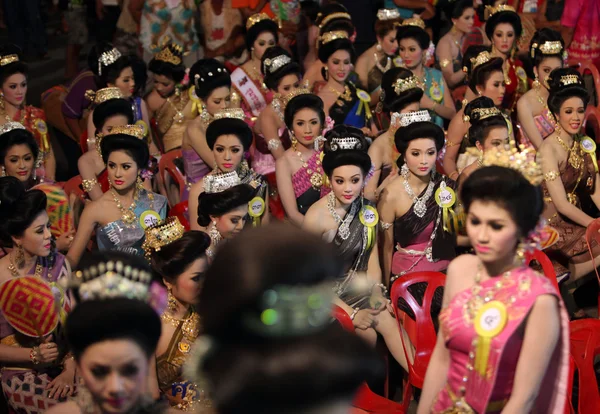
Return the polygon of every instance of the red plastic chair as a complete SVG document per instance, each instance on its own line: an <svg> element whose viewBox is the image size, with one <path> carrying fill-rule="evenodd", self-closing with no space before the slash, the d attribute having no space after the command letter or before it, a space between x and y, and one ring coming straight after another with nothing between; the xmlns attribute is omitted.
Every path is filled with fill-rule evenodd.
<svg viewBox="0 0 600 414"><path fill-rule="evenodd" d="M69 197L74 194L83 201L85 198L85 193L81 187L82 179L80 175L78 175L73 177L66 182L63 187L64 192L66 193L67 197Z"/></svg>
<svg viewBox="0 0 600 414"><path fill-rule="evenodd" d="M184 226L186 231L190 231L190 224L188 218L187 220L188 214L187 216L188 210L188 202L187 200L177 204L171 208L170 208L168 216L177 217L182 225Z"/></svg>
<svg viewBox="0 0 600 414"><path fill-rule="evenodd" d="M600 394L594 368L594 360L595 356L600 355L600 320L592 319L583 319L574 321L570 323L570 335L571 355L578 372L579 386L578 400L574 410L580 414L597 414L600 407Z"/></svg>
<svg viewBox="0 0 600 414"><path fill-rule="evenodd" d="M400 336L409 368L409 375L405 387L403 399L403 406L407 413L413 394L413 388L422 389L427 367L436 342L436 334L431 315L431 305L435 291L439 287L443 287L445 282L445 275L439 272L424 271L406 274L394 282L391 291L391 298L399 327L407 332L415 348L414 362L410 362L406 344L402 334ZM409 291L409 287L420 282L428 283L421 306L417 301ZM403 298L414 313L416 320L409 317L401 318L404 314L397 306L399 298Z"/></svg>
<svg viewBox="0 0 600 414"><path fill-rule="evenodd" d="M558 285L557 276L554 268L551 261L545 253L537 249L531 253L527 252L525 259L525 263L528 267L531 261L537 261L542 266L542 270L544 274L552 283L558 292L560 290Z"/></svg>
<svg viewBox="0 0 600 414"><path fill-rule="evenodd" d="M600 276L596 267L595 260L591 245L592 241L595 240L600 246L600 219L594 219L588 226L586 230L586 236L585 234L586 241L591 258L596 274L599 285L600 283ZM598 296L598 311L600 316L600 290Z"/></svg>
<svg viewBox="0 0 600 414"><path fill-rule="evenodd" d="M597 106L600 102L599 98L600 92L600 74L597 67L590 61L585 60L579 63L578 71L579 71L582 77L587 74L589 74L592 76L594 84L595 101Z"/></svg>
<svg viewBox="0 0 600 414"><path fill-rule="evenodd" d="M167 183L165 173L167 171L172 180L176 182L179 187L180 200L184 199L183 198L186 185L185 178L184 174L179 169L173 161L178 158L182 158L182 151L178 149L169 152L161 156L159 163L159 172L160 176L165 184ZM169 200L171 206L172 200Z"/></svg>
<svg viewBox="0 0 600 414"><path fill-rule="evenodd" d="M365 382L358 390L352 404L355 407L370 413L391 414L405 414L406 412L400 404L383 397L373 392ZM340 307L336 305L333 305L332 313L334 318L339 322L343 329L351 333L355 333L353 322L348 314Z"/></svg>
<svg viewBox="0 0 600 414"><path fill-rule="evenodd" d="M585 116L584 118L582 132L583 132L592 137L597 144L600 143L600 112L597 107L589 105L586 110Z"/></svg>

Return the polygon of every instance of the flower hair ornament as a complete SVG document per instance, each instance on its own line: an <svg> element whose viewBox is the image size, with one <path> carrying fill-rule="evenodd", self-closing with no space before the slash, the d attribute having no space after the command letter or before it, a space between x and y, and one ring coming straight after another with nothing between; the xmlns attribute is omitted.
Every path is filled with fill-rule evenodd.
<svg viewBox="0 0 600 414"><path fill-rule="evenodd" d="M416 88L423 90L425 86L417 76L413 75L405 79L399 78L394 82L393 86L394 92L398 95L408 90Z"/></svg>
<svg viewBox="0 0 600 414"><path fill-rule="evenodd" d="M346 137L344 138L333 138L331 142L330 147L333 152L340 150L362 150L362 145L359 139L354 137Z"/></svg>
<svg viewBox="0 0 600 414"><path fill-rule="evenodd" d="M174 217L168 217L163 221L155 225L146 228L145 233L145 239L142 248L144 249L146 258L149 259L152 251L160 251L162 247L168 245L182 237L185 231L184 227L180 222L178 218L173 216Z"/></svg>
<svg viewBox="0 0 600 414"><path fill-rule="evenodd" d="M1 126L0 127L0 135L4 134L13 130L18 129L26 130L25 126L18 122L12 121L8 121L10 122L7 122Z"/></svg>

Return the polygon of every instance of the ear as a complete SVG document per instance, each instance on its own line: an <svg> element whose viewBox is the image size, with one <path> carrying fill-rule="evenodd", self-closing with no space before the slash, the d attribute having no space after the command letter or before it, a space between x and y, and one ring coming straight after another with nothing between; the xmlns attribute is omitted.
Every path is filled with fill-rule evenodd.
<svg viewBox="0 0 600 414"><path fill-rule="evenodd" d="M167 288L167 289L171 289L173 285L164 278L163 277L163 282Z"/></svg>
<svg viewBox="0 0 600 414"><path fill-rule="evenodd" d="M539 79L539 75L537 67L536 68L534 65L533 70L535 77L538 77Z"/></svg>
<svg viewBox="0 0 600 414"><path fill-rule="evenodd" d="M209 217L212 223L213 222L218 222L219 218L220 217L209 215Z"/></svg>
<svg viewBox="0 0 600 414"><path fill-rule="evenodd" d="M479 151L483 152L483 147L481 143L479 142L481 141L476 141L476 147Z"/></svg>
<svg viewBox="0 0 600 414"><path fill-rule="evenodd" d="M11 236L12 242L13 242L13 246L21 246L22 244L22 237Z"/></svg>

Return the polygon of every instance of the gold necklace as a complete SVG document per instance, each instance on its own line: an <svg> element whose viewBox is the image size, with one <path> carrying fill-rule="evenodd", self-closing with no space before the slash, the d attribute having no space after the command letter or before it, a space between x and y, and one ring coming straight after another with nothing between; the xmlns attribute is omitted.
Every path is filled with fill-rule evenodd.
<svg viewBox="0 0 600 414"><path fill-rule="evenodd" d="M556 135L555 136L557 141L563 148L567 152L568 160L571 166L577 170L579 170L583 165L583 161L584 161L582 152L581 147L578 142L574 140L571 148L563 141L560 135L562 128L557 124L555 131Z"/></svg>
<svg viewBox="0 0 600 414"><path fill-rule="evenodd" d="M121 219L124 223L130 225L134 223L138 219L134 211L137 203L138 197L137 191L134 189L134 197L132 202L128 209L125 209L118 198L116 192L111 187L111 193L116 204L118 209L120 210L122 214Z"/></svg>
<svg viewBox="0 0 600 414"><path fill-rule="evenodd" d="M344 86L344 92L340 92L336 89L329 85L327 85L330 90L336 94L337 94L338 98L340 98L346 101L350 102L352 99L351 91L347 85Z"/></svg>
<svg viewBox="0 0 600 414"><path fill-rule="evenodd" d="M317 168L316 172L309 168L308 162L304 160L301 152L297 148L295 142L293 144L293 151L295 151L298 157L302 163L302 166L305 170L309 178L311 184L314 189L319 190L323 184L323 180L321 168L321 162L318 158L316 161Z"/></svg>
<svg viewBox="0 0 600 414"><path fill-rule="evenodd" d="M15 277L20 277L21 275L19 271L14 262L14 256L11 252L10 256L8 269L12 276ZM43 271L43 267L40 263L36 263L35 271L33 276L40 279Z"/></svg>
<svg viewBox="0 0 600 414"><path fill-rule="evenodd" d="M173 121L176 123L181 124L184 119L184 115L182 111L182 105L183 100L180 99L179 103L179 107L172 102L169 96L166 100L175 111L175 116L174 114Z"/></svg>
<svg viewBox="0 0 600 414"><path fill-rule="evenodd" d="M180 319L168 314L166 310L161 316L161 319L165 322L176 328L182 325L181 329L184 336L187 340L193 341L197 338L199 334L200 322L200 317L195 311L193 307L190 307L191 312L189 316L185 318Z"/></svg>

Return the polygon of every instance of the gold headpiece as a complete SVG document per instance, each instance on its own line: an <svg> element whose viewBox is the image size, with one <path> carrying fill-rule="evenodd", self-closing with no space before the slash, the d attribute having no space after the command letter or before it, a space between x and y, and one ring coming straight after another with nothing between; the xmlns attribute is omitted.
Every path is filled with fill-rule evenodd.
<svg viewBox="0 0 600 414"><path fill-rule="evenodd" d="M399 95L404 92L410 89L417 88L424 90L424 86L421 80L417 76L413 75L405 79L399 78L394 82L393 87L396 94Z"/></svg>
<svg viewBox="0 0 600 414"><path fill-rule="evenodd" d="M491 149L484 152L482 163L483 167L492 166L498 166L512 169L517 171L523 175L532 185L537 186L541 184L543 180L543 175L541 166L534 159L535 151L531 148L525 148L522 144L519 151L516 147L514 140L509 143L510 149L499 149L495 150Z"/></svg>
<svg viewBox="0 0 600 414"><path fill-rule="evenodd" d="M347 32L343 31L331 31L325 33L321 36L319 38L320 44L324 45L332 41L339 39L347 39L349 38Z"/></svg>
<svg viewBox="0 0 600 414"><path fill-rule="evenodd" d="M300 85L302 86L298 88L292 92L289 93L282 98L283 109L286 109L285 108L289 102L290 101L295 97L300 95L311 94L312 94L311 90L309 89L307 85Z"/></svg>
<svg viewBox="0 0 600 414"><path fill-rule="evenodd" d="M401 26L413 26L418 27L424 30L425 28L425 22L419 17L414 17L406 19L402 22Z"/></svg>
<svg viewBox="0 0 600 414"><path fill-rule="evenodd" d="M8 121L10 122L7 122L1 126L0 127L0 135L2 135L13 130L17 129L21 129L25 130L26 128L21 123L12 121Z"/></svg>
<svg viewBox="0 0 600 414"><path fill-rule="evenodd" d="M351 17L349 13L343 12L335 12L325 16L319 25L319 29L320 29L332 20L337 19L344 19L351 20Z"/></svg>
<svg viewBox="0 0 600 414"><path fill-rule="evenodd" d="M114 48L101 54L98 60L98 74L102 76L102 66L106 66L110 65L114 63L122 56L118 49Z"/></svg>
<svg viewBox="0 0 600 414"><path fill-rule="evenodd" d="M203 178L204 192L208 194L215 193L219 193L242 183L236 171L232 171L228 173L216 174L211 174L207 175Z"/></svg>
<svg viewBox="0 0 600 414"><path fill-rule="evenodd" d="M160 251L161 248L181 238L185 232L185 229L177 217L168 217L160 223L145 229L145 239L142 247L145 251L145 255L148 259L152 251Z"/></svg>
<svg viewBox="0 0 600 414"><path fill-rule="evenodd" d="M470 58L471 64L471 71L472 71L477 67L491 60L492 58L489 52L488 51L484 51L480 53L474 58Z"/></svg>
<svg viewBox="0 0 600 414"><path fill-rule="evenodd" d="M489 5L485 7L485 13L484 11L485 19L486 20L487 20L493 15L499 12L503 12L506 11L516 13L516 9L511 6L504 4L502 4L495 7Z"/></svg>
<svg viewBox="0 0 600 414"><path fill-rule="evenodd" d="M85 91L85 97L94 104L98 105L111 99L116 99L125 98L119 87L106 87L108 88L103 88L96 91L90 90Z"/></svg>
<svg viewBox="0 0 600 414"><path fill-rule="evenodd" d="M19 61L19 59L18 55L14 54L9 54L11 55L1 56L0 57L0 66L5 66L11 63Z"/></svg>
<svg viewBox="0 0 600 414"><path fill-rule="evenodd" d="M398 9L394 8L395 9L379 9L377 13L377 19L381 21L400 19L400 15Z"/></svg>
<svg viewBox="0 0 600 414"><path fill-rule="evenodd" d="M538 43L533 43L531 46L531 50L530 52L532 59L535 55L535 48L539 49L543 55L552 55L561 54L563 50L563 44L559 41L547 41L542 44L538 46Z"/></svg>
<svg viewBox="0 0 600 414"><path fill-rule="evenodd" d="M160 49L160 51L154 55L154 59L175 65L181 65L182 61L181 57L174 53L173 53L172 49L176 51L179 55L183 55L183 48L179 45L173 42L170 42L170 38L168 36L164 36L161 46L155 45L150 46L153 50Z"/></svg>
<svg viewBox="0 0 600 414"><path fill-rule="evenodd" d="M494 107L490 108L477 108L472 111L474 113L479 113L480 115L478 119L478 120L482 120L493 116L502 115L502 113L498 108ZM470 122L470 118L468 115L464 115L463 120L465 123Z"/></svg>
<svg viewBox="0 0 600 414"><path fill-rule="evenodd" d="M572 74L570 75L565 75L561 76L560 80L561 86L565 86L573 84L580 84L581 82L579 76Z"/></svg>
<svg viewBox="0 0 600 414"><path fill-rule="evenodd" d="M246 24L246 28L247 30L259 22L265 20L273 20L265 13L258 13L249 17Z"/></svg>
<svg viewBox="0 0 600 414"><path fill-rule="evenodd" d="M228 108L219 111L215 113L213 118L211 122L218 119L222 119L226 118L233 119L238 119L244 121L245 117L244 111L240 108Z"/></svg>
<svg viewBox="0 0 600 414"><path fill-rule="evenodd" d="M108 135L123 134L131 136L139 139L143 139L145 135L143 126L136 124L134 125L116 126L112 128L112 129Z"/></svg>

